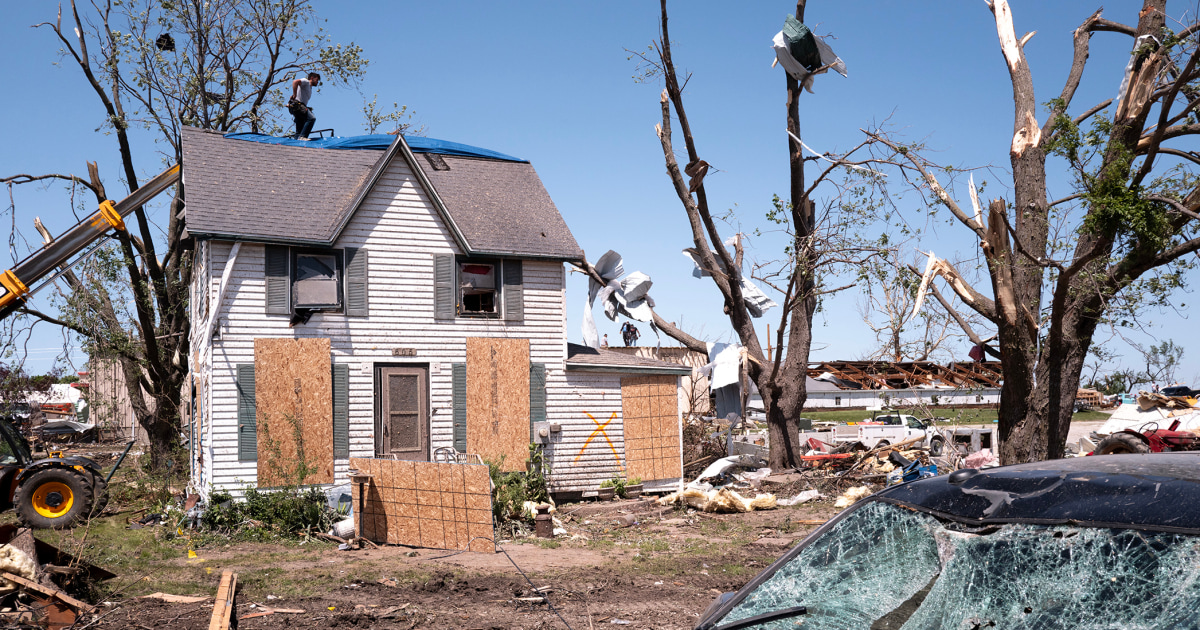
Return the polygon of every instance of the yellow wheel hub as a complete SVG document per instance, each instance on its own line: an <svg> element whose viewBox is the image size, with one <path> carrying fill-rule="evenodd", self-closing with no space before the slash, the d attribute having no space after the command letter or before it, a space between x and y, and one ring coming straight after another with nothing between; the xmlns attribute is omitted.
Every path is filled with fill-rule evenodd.
<svg viewBox="0 0 1200 630"><path fill-rule="evenodd" d="M33 492L32 501L34 509L42 516L48 518L56 518L66 515L72 507L74 498L71 488L66 484L56 481L42 484Z"/></svg>

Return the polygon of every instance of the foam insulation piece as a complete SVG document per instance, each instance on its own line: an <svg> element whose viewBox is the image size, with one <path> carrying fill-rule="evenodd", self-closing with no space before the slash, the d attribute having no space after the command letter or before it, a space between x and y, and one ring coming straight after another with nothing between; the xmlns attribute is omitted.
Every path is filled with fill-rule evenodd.
<svg viewBox="0 0 1200 630"><path fill-rule="evenodd" d="M684 490L667 495L658 500L659 505L667 506L678 503L704 512L717 513L741 513L759 510L773 509L777 507L777 498L772 494L759 494L750 499L729 488L723 488L716 490L704 490L697 488L685 488Z"/></svg>
<svg viewBox="0 0 1200 630"><path fill-rule="evenodd" d="M0 571L10 573L31 580L36 580L36 565L28 555L15 547L6 544L0 546ZM7 580L0 579L0 593L8 593L17 590L21 586Z"/></svg>

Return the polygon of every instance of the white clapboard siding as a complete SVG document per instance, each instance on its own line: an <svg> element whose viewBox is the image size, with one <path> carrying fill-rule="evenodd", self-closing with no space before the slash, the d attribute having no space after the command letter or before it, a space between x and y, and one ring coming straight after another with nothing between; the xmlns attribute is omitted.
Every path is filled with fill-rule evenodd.
<svg viewBox="0 0 1200 630"><path fill-rule="evenodd" d="M219 337L201 357L211 376L207 447L211 460L204 490L217 489L236 491L256 480L257 463L237 460L237 424L236 365L254 361L253 341L256 337L331 338L333 361L350 365L349 417L350 457L368 457L374 454L374 363L429 365L430 375L431 449L452 445L451 363L465 363L465 337L477 336L530 339L532 362L546 363L551 375L547 404L553 415L563 384L562 368L565 357L564 271L562 262L525 260L523 266L524 322L481 319L434 321L433 253L460 253L449 232L403 160L397 160L380 180L345 229L335 247L363 247L369 252L369 317L347 317L339 313L316 313L308 323L291 328L287 316L267 316L265 310L264 245L243 242L220 315ZM232 243L212 242L207 278L209 292L215 295ZM345 482L348 460L335 461L336 483ZM392 357L393 348L415 348L417 357ZM619 407L619 382L608 396Z"/></svg>
<svg viewBox="0 0 1200 630"><path fill-rule="evenodd" d="M620 380L621 375L573 372L565 372L559 367L548 372L548 422L561 424L561 433L553 434L546 451L551 465L551 477L553 489L558 492L595 490L601 482L618 475L624 476L624 451ZM608 423L602 434L597 431L597 425L593 418L601 424Z"/></svg>

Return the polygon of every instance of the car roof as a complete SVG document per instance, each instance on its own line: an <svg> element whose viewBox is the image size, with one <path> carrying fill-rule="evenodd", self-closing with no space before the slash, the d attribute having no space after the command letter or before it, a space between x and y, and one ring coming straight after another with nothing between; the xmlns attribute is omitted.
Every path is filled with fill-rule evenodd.
<svg viewBox="0 0 1200 630"><path fill-rule="evenodd" d="M1001 467L976 471L966 470L891 487L875 495L875 499L906 506L949 519L976 525L1016 522L1117 527L1200 534L1200 451L1079 457Z"/></svg>

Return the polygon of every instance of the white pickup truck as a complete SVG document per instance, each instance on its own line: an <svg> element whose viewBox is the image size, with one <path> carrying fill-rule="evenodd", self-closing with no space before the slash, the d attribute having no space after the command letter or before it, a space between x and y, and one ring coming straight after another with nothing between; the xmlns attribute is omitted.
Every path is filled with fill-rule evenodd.
<svg viewBox="0 0 1200 630"><path fill-rule="evenodd" d="M867 450L908 440L919 436L925 438L920 442L913 445L928 448L932 456L940 456L945 448L945 439L936 431L932 430L929 424L910 415L900 414L880 415L856 424L837 425L833 427L835 443L859 442Z"/></svg>

